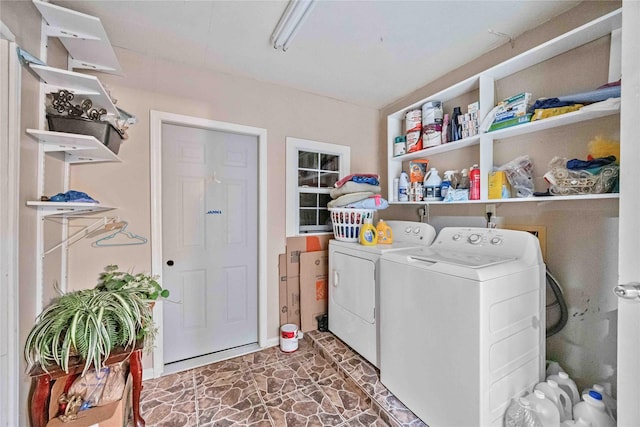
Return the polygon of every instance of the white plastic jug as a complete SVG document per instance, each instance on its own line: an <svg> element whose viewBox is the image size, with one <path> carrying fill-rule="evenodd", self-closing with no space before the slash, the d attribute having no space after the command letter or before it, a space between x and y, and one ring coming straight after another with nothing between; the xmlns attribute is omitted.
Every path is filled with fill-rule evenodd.
<svg viewBox="0 0 640 427"><path fill-rule="evenodd" d="M562 422L560 426L563 427L595 427L590 422L583 419L584 418L579 418L576 420L569 420Z"/></svg>
<svg viewBox="0 0 640 427"><path fill-rule="evenodd" d="M542 382L537 384L534 389L542 391L545 395L545 397L552 401L559 410L560 422L573 419L572 412L572 404L570 396L563 390L562 390L554 380L547 380L546 382Z"/></svg>
<svg viewBox="0 0 640 427"><path fill-rule="evenodd" d="M573 406L580 402L580 395L578 391L575 383L569 376L566 372L560 372L555 375L551 375L546 379L548 380L550 379L555 381L561 389L562 389L570 396L571 400Z"/></svg>
<svg viewBox="0 0 640 427"><path fill-rule="evenodd" d="M605 392L605 387L599 384L595 384L590 388L588 388L582 391L582 395L587 394L592 390L597 391L602 397L602 401L603 401L608 412L613 418L617 420L617 402L615 399Z"/></svg>
<svg viewBox="0 0 640 427"><path fill-rule="evenodd" d="M559 363L555 361L547 360L546 363L546 377L548 377L551 375L556 375L560 372L564 372L564 370L560 365Z"/></svg>
<svg viewBox="0 0 640 427"><path fill-rule="evenodd" d="M432 167L425 176L423 181L425 200L441 200L441 187L442 180L437 169Z"/></svg>
<svg viewBox="0 0 640 427"><path fill-rule="evenodd" d="M540 421L543 427L560 427L560 414L558 409L552 401L546 398L544 393L539 390L535 390L526 396L525 397L530 403L536 415Z"/></svg>
<svg viewBox="0 0 640 427"><path fill-rule="evenodd" d="M591 390L589 393L582 396L583 400L573 407L574 415L576 419L581 418L589 422L594 426L601 427L616 427L616 422L613 418L607 411L601 395L597 391Z"/></svg>

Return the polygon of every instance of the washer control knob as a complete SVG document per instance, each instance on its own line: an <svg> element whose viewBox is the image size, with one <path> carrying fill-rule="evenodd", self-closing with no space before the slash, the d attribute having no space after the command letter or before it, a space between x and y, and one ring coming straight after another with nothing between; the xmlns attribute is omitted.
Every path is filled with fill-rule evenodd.
<svg viewBox="0 0 640 427"><path fill-rule="evenodd" d="M468 239L467 239L470 244L478 244L481 242L482 238L483 237L479 234L473 234L469 235Z"/></svg>
<svg viewBox="0 0 640 427"><path fill-rule="evenodd" d="M490 243L494 245L499 245L503 243L503 242L502 238L496 236L491 239Z"/></svg>
<svg viewBox="0 0 640 427"><path fill-rule="evenodd" d="M420 227L416 227L413 231L413 233L417 235L420 234L421 230Z"/></svg>
<svg viewBox="0 0 640 427"><path fill-rule="evenodd" d="M411 233L412 228L410 227L412 226L407 226L404 231L408 234Z"/></svg>
<svg viewBox="0 0 640 427"><path fill-rule="evenodd" d="M458 233L456 233L456 234L452 236L452 240L457 241L459 241L462 237L462 235Z"/></svg>

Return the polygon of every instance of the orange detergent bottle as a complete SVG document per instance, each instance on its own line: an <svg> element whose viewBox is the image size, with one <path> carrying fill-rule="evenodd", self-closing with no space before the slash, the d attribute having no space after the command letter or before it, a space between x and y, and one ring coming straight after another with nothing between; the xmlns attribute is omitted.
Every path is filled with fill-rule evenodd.
<svg viewBox="0 0 640 427"><path fill-rule="evenodd" d="M378 223L376 228L378 240L378 244L391 244L393 241L393 235L391 227L384 222L381 218Z"/></svg>

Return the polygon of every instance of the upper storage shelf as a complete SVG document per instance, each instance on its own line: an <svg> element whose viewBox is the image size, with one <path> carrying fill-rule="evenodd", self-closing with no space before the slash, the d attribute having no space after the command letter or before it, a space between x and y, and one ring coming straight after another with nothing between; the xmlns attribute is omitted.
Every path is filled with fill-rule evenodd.
<svg viewBox="0 0 640 427"><path fill-rule="evenodd" d="M117 74L121 74L121 68L104 28L99 18L61 7L50 3L37 0L33 0L34 5L36 6L47 23L46 31L48 37L58 37L68 52L71 59L70 64L73 69L89 69Z"/></svg>
<svg viewBox="0 0 640 427"><path fill-rule="evenodd" d="M33 129L27 129L26 132L44 146L44 152L65 152L65 161L69 163L111 162L118 162L122 161L115 154L93 136L60 132L56 132Z"/></svg>

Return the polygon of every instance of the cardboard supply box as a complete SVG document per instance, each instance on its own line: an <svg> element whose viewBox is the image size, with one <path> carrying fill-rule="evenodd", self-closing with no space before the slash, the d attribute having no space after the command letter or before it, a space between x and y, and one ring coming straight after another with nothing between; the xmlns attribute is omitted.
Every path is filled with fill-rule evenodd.
<svg viewBox="0 0 640 427"><path fill-rule="evenodd" d="M285 268L280 264L280 272L286 271L286 299L281 296L280 297L280 320L281 324L291 323L301 327L300 286L300 257L302 253L322 251L326 251L332 234L294 237L287 238L286 253L286 263ZM284 287L281 279L280 284L280 290L282 291ZM286 317L282 315L286 311ZM286 300L286 306L283 305Z"/></svg>
<svg viewBox="0 0 640 427"><path fill-rule="evenodd" d="M328 253L326 250L313 252L301 253L300 258L300 309L301 323L300 330L304 332L317 329L317 322L316 317L327 313L328 307Z"/></svg>
<svg viewBox="0 0 640 427"><path fill-rule="evenodd" d="M50 408L50 419L46 427L87 427L91 426L106 427L120 427L127 425L127 421L132 410L132 376L128 373L122 399L102 406L94 407L78 412L77 418L68 422L63 422L56 416L58 404L58 399L64 390L65 380L60 380L56 381L51 391Z"/></svg>

